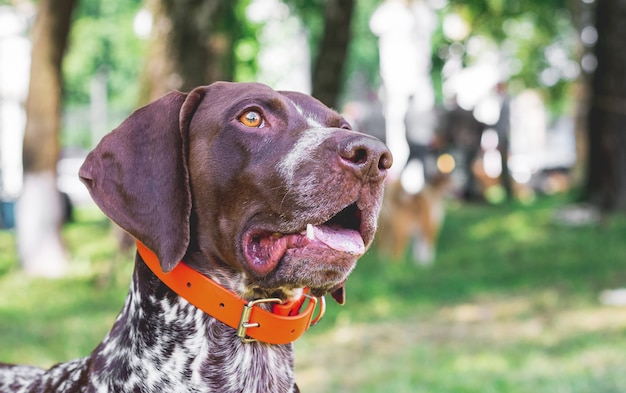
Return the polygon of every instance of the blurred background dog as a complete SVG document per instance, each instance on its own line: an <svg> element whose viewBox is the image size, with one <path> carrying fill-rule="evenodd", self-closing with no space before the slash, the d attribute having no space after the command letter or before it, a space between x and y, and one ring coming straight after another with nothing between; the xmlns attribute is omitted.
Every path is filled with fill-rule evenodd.
<svg viewBox="0 0 626 393"><path fill-rule="evenodd" d="M411 256L414 262L421 265L431 265L435 259L437 238L445 216L445 201L450 185L450 176L445 174L437 174L428 181L420 191L413 193L407 190L400 179L394 180L386 186L385 194L379 220L379 229L377 233L377 249L381 256L396 261L400 261L404 258L407 246L411 245Z"/></svg>

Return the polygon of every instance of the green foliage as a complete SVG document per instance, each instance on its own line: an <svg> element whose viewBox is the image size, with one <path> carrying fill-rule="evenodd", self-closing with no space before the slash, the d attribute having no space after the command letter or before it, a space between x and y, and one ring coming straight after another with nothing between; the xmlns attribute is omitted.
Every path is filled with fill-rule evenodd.
<svg viewBox="0 0 626 393"><path fill-rule="evenodd" d="M327 316L296 343L296 376L303 392L436 392L440 393L613 392L619 392L626 382L622 369L626 359L626 309L599 305L598 296L603 289L623 287L626 280L623 239L626 234L626 216L612 216L601 226L564 227L554 222L553 213L564 201L552 198L528 207L511 205L489 206L450 206L440 241L437 260L432 267L420 268L411 262L393 263L378 258L375 248L362 258L347 283L347 304L341 308L330 300ZM72 276L61 280L29 279L17 270L12 232L0 231L0 360L47 366L89 353L108 331L124 301L132 269L132 257L115 252L115 240L107 221L94 211L78 211L77 223L66 226L63 233L72 253Z"/></svg>
<svg viewBox="0 0 626 393"><path fill-rule="evenodd" d="M353 77L356 75L362 75L369 84L375 88L379 85L379 64L378 41L377 37L370 31L369 24L369 20L376 7L381 2L378 0L361 0L356 3L352 24L352 39L349 48L345 74L347 78ZM343 94L349 95L351 91L347 91Z"/></svg>
<svg viewBox="0 0 626 393"><path fill-rule="evenodd" d="M369 29L369 20L376 7L380 4L380 0L358 0L356 2L351 27L351 41L349 45L347 58L344 70L344 79L346 83L357 74L376 89L378 83L379 71L377 39ZM293 12L300 17L308 30L309 44L311 48L311 55L313 59L317 56L319 42L324 28L324 0L284 0L290 7ZM350 86L344 83L343 100L350 99L354 92L349 91Z"/></svg>
<svg viewBox="0 0 626 393"><path fill-rule="evenodd" d="M257 38L261 27L249 21L248 21L245 12L251 1L249 0L241 0L236 2L235 9L236 18L241 21L240 26L240 36L235 43L234 49L236 62L234 71L236 81L255 81L258 67L257 58L259 51L259 43Z"/></svg>
<svg viewBox="0 0 626 393"><path fill-rule="evenodd" d="M324 10L325 0L283 0L286 4L290 6L291 11L295 13L303 22L303 24L307 27L309 35L309 44L311 47L311 52L313 56L318 52L318 44L322 34L324 26Z"/></svg>
<svg viewBox="0 0 626 393"><path fill-rule="evenodd" d="M548 104L558 113L564 110L572 79L561 77L556 83L547 85L541 79L542 72L555 66L550 64L547 54L549 48L563 51L570 60L577 62L578 52L577 33L569 7L571 3L564 0L536 1L473 0L469 1L451 0L442 13L455 12L471 25L471 35L462 42L466 47L472 37L484 37L499 45L504 55L509 56L512 61L512 75L510 82L514 90L519 91L525 88L537 88L545 91ZM435 48L452 44L441 33L435 43ZM472 56L465 52L465 61L470 64L473 60Z"/></svg>
<svg viewBox="0 0 626 393"><path fill-rule="evenodd" d="M510 82L514 91L519 91L525 88L537 88L545 92L548 103L555 112L561 112L566 109L568 95L572 80L561 79L553 85L547 87L540 79L542 72L551 67L545 55L547 48L551 46L563 49L571 60L576 60L576 33L568 7L568 2L564 0L538 1L525 1L483 0L461 1L452 0L446 7L438 11L440 24L432 39L433 55L433 66L432 75L439 102L441 100L442 68L445 60L439 55L454 42L444 36L442 29L443 17L452 12L458 13L470 25L471 33L462 43L465 49L472 37L482 37L502 47L504 55L508 56L514 70ZM379 67L377 39L369 30L369 20L376 7L380 4L381 0L361 0L356 2L352 25L352 40L345 70L345 80L348 81L356 75L370 84L373 88L377 88L379 83ZM316 56L318 42L322 32L324 0L286 0L292 9L302 19L309 30L312 57ZM347 83L344 87L344 100L350 98L355 92L347 90L351 87ZM464 64L471 64L476 60L466 51L464 55Z"/></svg>
<svg viewBox="0 0 626 393"><path fill-rule="evenodd" d="M84 0L79 2L72 26L69 49L64 60L65 96L65 103L70 107L89 105L90 80L99 73L105 73L108 78L108 86L109 102L114 110L130 111L138 105L138 83L144 66L147 47L147 40L137 37L133 28L135 18L144 1L136 0L125 2L113 2L101 0ZM256 39L259 26L246 22L245 10L251 0L232 1L235 19L246 23L238 23L237 28L235 80L254 80L256 73L256 56L258 52L258 43ZM222 22L235 27L232 20Z"/></svg>
<svg viewBox="0 0 626 393"><path fill-rule="evenodd" d="M566 0L534 1L473 0L469 1L451 0L445 9L438 11L441 17L450 12L459 13L471 26L473 36L481 36L507 48L506 52L515 58L516 71L511 81L514 89L537 88L544 90L551 105L557 111L563 110L571 81L562 79L553 86L543 86L539 75L549 67L544 50L551 45L558 45L564 48L570 58L575 58L576 36ZM70 46L64 63L65 101L69 106L86 105L89 101L89 87L91 78L99 71L106 72L109 78L109 95L112 107L128 111L137 105L137 84L143 67L146 42L136 37L133 28L134 17L143 4L140 0L124 2L109 2L102 0L84 0L79 3L71 33ZM369 18L381 0L358 0L356 4L352 25L352 40L345 70L346 82L356 75L376 88L378 84L378 57L377 38L369 31ZM257 68L256 58L259 50L257 38L259 27L246 20L245 11L251 0L232 2L241 31L234 47L236 57L235 80L255 80ZM312 56L316 56L318 43L323 29L324 0L284 0L303 21L308 30ZM438 55L452 43L442 33L441 27L433 36L433 78L440 97L442 58ZM348 99L352 93L346 83L343 95ZM473 62L472 55L465 53L465 63ZM469 38L462 43L468 44Z"/></svg>
<svg viewBox="0 0 626 393"><path fill-rule="evenodd" d="M139 0L118 2L101 0L81 0L74 16L70 37L69 47L64 60L63 69L65 84L65 103L70 106L89 104L90 81L100 71L108 76L108 91L110 104L127 109L135 107L137 103L137 83L143 65L146 43L136 36L133 30L133 20L143 1Z"/></svg>

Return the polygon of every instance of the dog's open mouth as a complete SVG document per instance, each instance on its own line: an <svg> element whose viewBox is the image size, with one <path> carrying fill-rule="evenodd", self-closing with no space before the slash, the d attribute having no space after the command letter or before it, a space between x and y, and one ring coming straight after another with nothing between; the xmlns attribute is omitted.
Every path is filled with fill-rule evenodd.
<svg viewBox="0 0 626 393"><path fill-rule="evenodd" d="M288 251L300 252L304 255L311 253L318 253L322 252L333 254L350 255L356 259L365 253L365 244L360 231L361 223L361 212L355 203L345 208L327 221L316 225L309 223L300 231L296 233L286 233L253 230L246 233L243 240L245 256L250 267L258 274L265 275L273 270Z"/></svg>

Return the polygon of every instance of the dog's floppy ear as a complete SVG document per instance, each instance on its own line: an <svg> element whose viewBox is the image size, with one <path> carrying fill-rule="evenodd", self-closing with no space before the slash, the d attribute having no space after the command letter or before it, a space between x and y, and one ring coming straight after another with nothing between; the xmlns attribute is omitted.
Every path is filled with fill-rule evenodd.
<svg viewBox="0 0 626 393"><path fill-rule="evenodd" d="M140 241L156 254L164 271L172 270L186 253L190 240L191 197L187 159L187 129L183 125L195 110L198 100L196 96L186 103L187 93L172 92L135 112L110 134L106 135L93 151L89 153L79 172L80 179L87 187L93 199L108 217L131 235ZM183 122L181 112L185 118Z"/></svg>

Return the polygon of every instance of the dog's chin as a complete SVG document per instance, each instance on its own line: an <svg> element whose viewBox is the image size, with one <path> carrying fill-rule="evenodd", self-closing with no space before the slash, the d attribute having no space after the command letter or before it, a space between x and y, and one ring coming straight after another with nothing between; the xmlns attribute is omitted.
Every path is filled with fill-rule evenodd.
<svg viewBox="0 0 626 393"><path fill-rule="evenodd" d="M254 284L257 294L271 294L290 293L297 289L309 287L311 295L319 297L330 293L338 303L343 304L344 298L343 285L356 265L358 257L350 254L337 252L333 250L323 249L310 250L301 249L287 251L274 270L269 274L254 279Z"/></svg>
<svg viewBox="0 0 626 393"><path fill-rule="evenodd" d="M318 253L304 256L297 252L293 253L287 253L276 271L276 275L286 280L294 280L297 285L311 288L312 293L318 297L334 290L338 285L343 284L356 265L358 257L354 255L344 253L340 253L329 250L318 250Z"/></svg>

